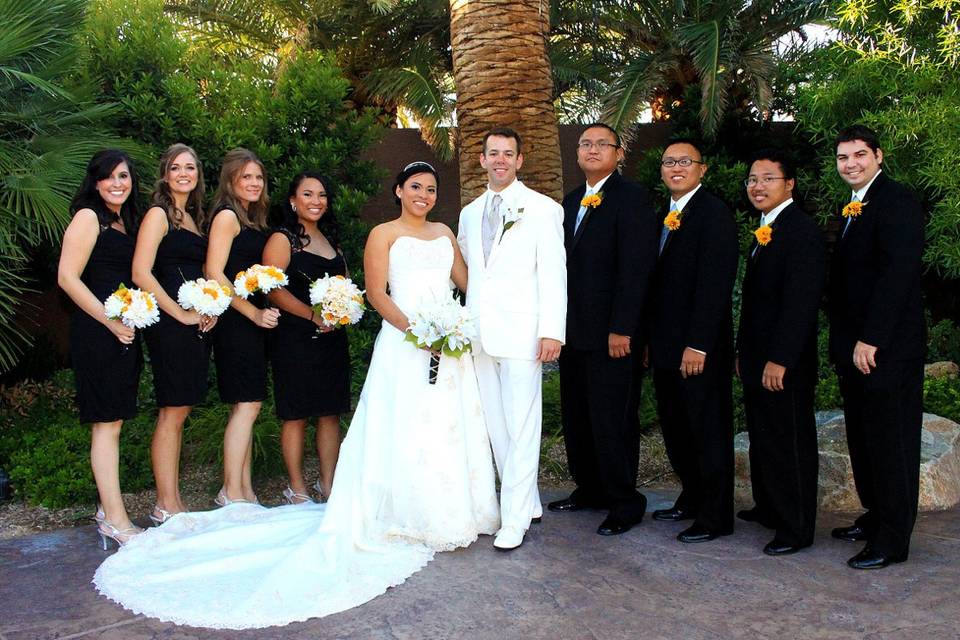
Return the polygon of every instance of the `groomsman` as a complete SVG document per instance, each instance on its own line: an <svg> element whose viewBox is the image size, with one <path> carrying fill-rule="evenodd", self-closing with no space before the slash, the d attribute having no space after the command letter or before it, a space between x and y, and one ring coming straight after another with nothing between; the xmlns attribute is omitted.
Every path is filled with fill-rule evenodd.
<svg viewBox="0 0 960 640"><path fill-rule="evenodd" d="M783 150L769 149L757 153L745 183L749 201L763 214L747 257L737 347L737 371L743 382L746 416L750 439L751 480L756 507L737 514L743 519L757 521L777 531L774 538L762 550L772 556L792 554L813 543L817 505L818 454L814 399L817 377L817 315L826 273L826 253L822 235L815 222L794 203L795 174L795 164Z"/></svg>
<svg viewBox="0 0 960 640"><path fill-rule="evenodd" d="M880 171L884 156L876 132L856 124L841 131L836 140L837 171L852 190L850 201L843 209L842 231L833 253L829 286L830 314L830 356L837 370L843 402L849 450L858 496L866 511L850 526L833 529L833 537L849 541L866 541L864 549L847 562L854 569L875 569L906 560L918 506L923 369L926 341L920 279L925 219L920 203L906 188Z"/></svg>
<svg viewBox="0 0 960 640"><path fill-rule="evenodd" d="M656 259L657 226L647 190L621 177L617 169L625 156L618 133L605 124L589 124L579 138L577 158L587 182L573 190L563 200L568 293L566 345L560 357L561 416L569 468L577 487L568 498L550 503L548 509L562 512L593 508L610 511L597 530L600 535L622 534L641 521L646 509L646 497L635 489L639 457L639 432L636 420L628 415L634 374L634 358L642 357L641 345L636 344L647 286Z"/></svg>
<svg viewBox="0 0 960 640"><path fill-rule="evenodd" d="M654 511L653 519L664 521L694 520L693 524L677 536L682 543L704 542L733 532L733 431L732 406L733 335L731 298L738 262L737 228L731 211L700 183L708 168L698 147L689 140L671 142L661 157L661 178L671 194L669 206L665 206L657 266L652 280L649 359L653 372L659 415L668 456L683 488L672 508Z"/></svg>

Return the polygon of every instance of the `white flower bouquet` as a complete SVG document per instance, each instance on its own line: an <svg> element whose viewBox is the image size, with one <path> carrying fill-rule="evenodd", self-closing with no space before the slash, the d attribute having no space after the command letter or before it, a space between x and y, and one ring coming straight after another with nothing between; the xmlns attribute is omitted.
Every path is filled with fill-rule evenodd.
<svg viewBox="0 0 960 640"><path fill-rule="evenodd" d="M238 273L235 278L234 283L235 294L246 300L251 294L259 292L266 294L276 288L288 285L288 278L284 271L276 267L255 264L247 269Z"/></svg>
<svg viewBox="0 0 960 640"><path fill-rule="evenodd" d="M220 316L230 305L232 298L232 292L228 287L213 279L199 278L185 282L179 287L177 301L184 310L193 310L202 315L213 317Z"/></svg>
<svg viewBox="0 0 960 640"><path fill-rule="evenodd" d="M159 308L155 297L152 293L143 291L139 289L129 289L122 282L117 290L112 293L104 302L105 315L108 319L121 321L125 326L134 329L141 329L154 324L159 320Z"/></svg>
<svg viewBox="0 0 960 640"><path fill-rule="evenodd" d="M411 316L405 339L420 348L425 348L431 350L431 360L428 378L430 384L436 384L440 353L457 359L472 349L472 341L476 339L477 332L472 319L465 308L451 297L444 300L426 303Z"/></svg>
<svg viewBox="0 0 960 640"><path fill-rule="evenodd" d="M326 274L321 278L314 280L309 289L310 302L313 310L321 319L326 326L336 328L343 326L355 324L361 319L366 308L364 304L363 293L350 279L342 275L330 276Z"/></svg>

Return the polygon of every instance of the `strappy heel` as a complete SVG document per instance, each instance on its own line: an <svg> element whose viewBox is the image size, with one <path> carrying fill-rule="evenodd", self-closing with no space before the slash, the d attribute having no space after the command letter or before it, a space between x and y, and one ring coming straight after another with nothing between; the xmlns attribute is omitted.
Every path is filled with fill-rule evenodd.
<svg viewBox="0 0 960 640"><path fill-rule="evenodd" d="M153 511L148 516L151 521L157 526L159 526L163 524L175 515L167 510L163 509L157 505L155 505Z"/></svg>
<svg viewBox="0 0 960 640"><path fill-rule="evenodd" d="M321 484L319 480L314 483L313 487L319 497L318 502L321 503L326 503L329 497L324 492L322 488Z"/></svg>
<svg viewBox="0 0 960 640"><path fill-rule="evenodd" d="M118 548L122 547L132 538L144 532L143 530L134 525L128 528L120 529L108 521L104 519L98 522L98 531L101 549L106 551L109 547L108 539L116 543Z"/></svg>
<svg viewBox="0 0 960 640"><path fill-rule="evenodd" d="M214 500L215 504L221 507L224 507L236 503L249 503L249 501L243 498L231 499L228 497L224 487L221 487Z"/></svg>
<svg viewBox="0 0 960 640"><path fill-rule="evenodd" d="M291 487L287 485L287 488L282 491L282 495L289 505L312 503L316 502L307 494L293 491Z"/></svg>

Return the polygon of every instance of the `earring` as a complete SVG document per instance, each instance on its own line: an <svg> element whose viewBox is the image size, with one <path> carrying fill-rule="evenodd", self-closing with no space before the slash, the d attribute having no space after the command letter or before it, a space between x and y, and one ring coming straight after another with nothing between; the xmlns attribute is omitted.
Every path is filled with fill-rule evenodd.
<svg viewBox="0 0 960 640"><path fill-rule="evenodd" d="M291 208L294 213L297 213L297 210L296 206L291 204Z"/></svg>

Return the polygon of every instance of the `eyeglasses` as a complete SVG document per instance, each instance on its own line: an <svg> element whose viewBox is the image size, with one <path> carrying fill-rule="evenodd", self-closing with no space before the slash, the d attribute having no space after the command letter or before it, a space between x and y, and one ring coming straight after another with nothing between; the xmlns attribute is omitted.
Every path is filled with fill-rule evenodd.
<svg viewBox="0 0 960 640"><path fill-rule="evenodd" d="M595 148L601 152L610 149L615 149L621 147L618 144L605 141L599 141L595 142L591 141L583 141L578 143L578 149L585 151L587 151Z"/></svg>
<svg viewBox="0 0 960 640"><path fill-rule="evenodd" d="M690 166L695 163L698 164L705 164L704 162L692 159L688 157L678 159L670 158L663 159L661 162L662 166L666 168L671 168L678 165L685 168Z"/></svg>
<svg viewBox="0 0 960 640"><path fill-rule="evenodd" d="M765 186L769 185L777 180L785 180L788 178L782 177L764 176L759 178L752 176L743 181L746 187L752 187L758 184Z"/></svg>

